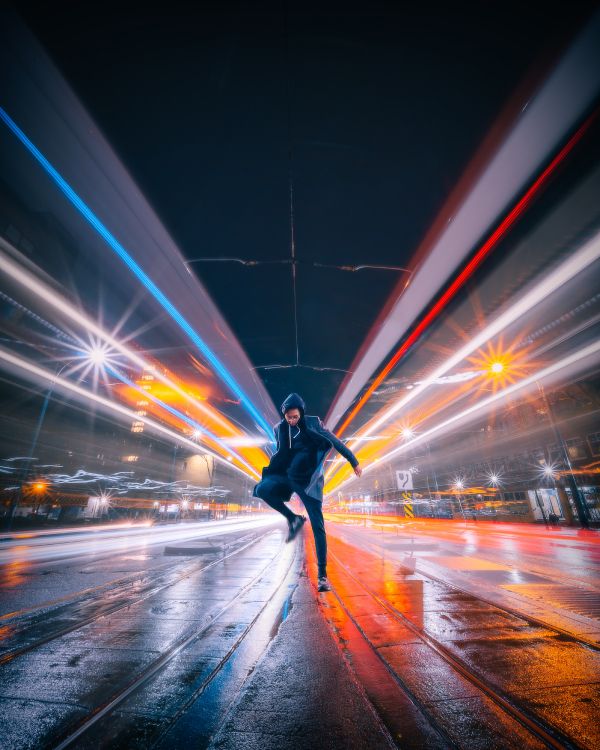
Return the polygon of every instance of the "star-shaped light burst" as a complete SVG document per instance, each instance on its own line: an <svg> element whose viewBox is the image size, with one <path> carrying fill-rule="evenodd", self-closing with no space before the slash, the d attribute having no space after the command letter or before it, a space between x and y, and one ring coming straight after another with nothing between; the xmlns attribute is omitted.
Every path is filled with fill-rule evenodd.
<svg viewBox="0 0 600 750"><path fill-rule="evenodd" d="M415 432L412 428L408 426L403 426L400 432L400 433L403 439L405 440L409 440L415 436Z"/></svg>
<svg viewBox="0 0 600 750"><path fill-rule="evenodd" d="M527 362L528 351L524 348L518 349L518 340L505 348L502 338L495 344L490 341L485 349L481 349L475 354L469 358L470 363L479 371L480 379L480 388L491 389L494 393L505 388L521 379L527 374L531 367Z"/></svg>
<svg viewBox="0 0 600 750"><path fill-rule="evenodd" d="M106 342L90 336L88 342L80 341L69 347L72 351L64 369L66 377L77 373L77 379L79 383L86 381L91 374L93 391L97 391L100 378L107 389L109 388L108 372L111 368L119 365L116 351Z"/></svg>
<svg viewBox="0 0 600 750"><path fill-rule="evenodd" d="M543 478L555 480L559 475L559 468L558 464L554 463L547 463L545 462L540 466L539 471Z"/></svg>
<svg viewBox="0 0 600 750"><path fill-rule="evenodd" d="M487 474L486 478L488 486L496 488L502 484L502 478L503 480L502 474L495 470L490 470Z"/></svg>

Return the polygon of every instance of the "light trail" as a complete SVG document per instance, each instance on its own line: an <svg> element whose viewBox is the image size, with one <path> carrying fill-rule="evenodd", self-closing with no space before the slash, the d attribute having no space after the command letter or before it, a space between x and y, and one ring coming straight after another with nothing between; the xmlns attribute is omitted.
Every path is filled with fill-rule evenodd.
<svg viewBox="0 0 600 750"><path fill-rule="evenodd" d="M600 12L595 12L551 72L547 79L516 114L513 127L505 132L484 163L480 162L467 189L463 188L452 195L417 249L415 267L408 283L403 280L388 301L385 311L376 322L350 367L350 373L340 387L325 422L334 426L339 424L376 371L418 319L420 311L437 297L443 287L456 273L469 255L522 194L597 103L600 86Z"/></svg>
<svg viewBox="0 0 600 750"><path fill-rule="evenodd" d="M599 233L529 291L458 351L441 365L426 379L411 389L409 393L397 401L380 415L369 422L367 427L355 438L351 439L348 443L353 450L372 434L377 431L404 407L409 404L450 370L457 366L494 337L533 309L544 300L586 269L600 258L600 233Z"/></svg>
<svg viewBox="0 0 600 750"><path fill-rule="evenodd" d="M69 556L98 555L125 553L152 545L183 541L187 539L208 539L212 537L241 530L262 528L279 523L280 517L269 513L265 513L256 518L246 518L208 522L188 523L174 527L143 526L129 527L122 525L110 527L106 525L96 530L92 529L70 533L66 539L61 539L62 533L48 536L43 536L35 532L25 538L16 536L0 543L0 565L9 565L13 563L36 563Z"/></svg>
<svg viewBox="0 0 600 750"><path fill-rule="evenodd" d="M152 363L115 338L78 310L54 289L40 280L9 256L10 246L0 237L0 270L48 305L54 310L84 329L87 333L106 343L110 348L119 353L142 371L150 371L160 381L214 423L220 426L224 433L222 437L241 438L245 436L214 408L193 397ZM225 445L227 451L235 455L243 462L237 451Z"/></svg>
<svg viewBox="0 0 600 750"><path fill-rule="evenodd" d="M167 437L179 444L183 444L197 452L198 445L184 436L169 429L145 416L140 415L126 407L85 389L64 378L57 376L53 373L9 352L0 346L0 360L27 373L37 379L45 380L59 387L76 394L87 401L91 400L111 412L117 413L133 421L141 421L154 431ZM246 469L239 468L236 464L225 459L218 454L208 449L204 449L209 454L223 464L244 475L254 479L259 477L258 471L241 460Z"/></svg>
<svg viewBox="0 0 600 750"><path fill-rule="evenodd" d="M132 388L147 400L151 401L161 409L163 409L173 415L193 429L198 434L198 438L203 438L203 442L212 442L228 454L234 454L241 462L243 459L225 443L184 413L157 397L137 385L116 367L111 365L106 365L106 370L124 384Z"/></svg>
<svg viewBox="0 0 600 750"><path fill-rule="evenodd" d="M169 299L100 220L49 161L12 119L4 109L0 107L0 119L34 157L66 197L98 234L126 265L176 323L212 366L221 379L238 399L257 424L262 428L268 437L271 433L271 427L259 412L230 372L211 349Z"/></svg>
<svg viewBox="0 0 600 750"><path fill-rule="evenodd" d="M142 481L136 481L131 478L134 472L130 471L117 472L113 474L105 474L79 469L73 474L48 473L44 475L44 481L53 488L63 485L83 485L88 484L97 486L100 481L106 485L110 485L110 492L114 492L118 495L123 495L131 491L159 492L163 494L168 493L173 496L178 494L193 497L218 497L225 498L231 491L217 485L203 486L195 485L183 480L164 482L147 478ZM111 499L112 495L107 495L106 500Z"/></svg>
<svg viewBox="0 0 600 750"><path fill-rule="evenodd" d="M418 323L370 385L336 431L338 435L342 435L344 431L357 415L374 392L413 345L439 316L486 258L527 207L550 176L571 151L592 122L595 113L584 123L555 157L488 238L480 247L472 258Z"/></svg>
<svg viewBox="0 0 600 750"><path fill-rule="evenodd" d="M461 422L465 422L485 411L499 401L522 390L532 387L537 387L537 383L556 375L562 371L600 353L600 340L592 343L578 351L517 382L469 407L425 431L380 457L363 469L363 475L377 469L393 457L435 437L439 437L451 428ZM330 488L326 492L327 496L353 480L353 476Z"/></svg>

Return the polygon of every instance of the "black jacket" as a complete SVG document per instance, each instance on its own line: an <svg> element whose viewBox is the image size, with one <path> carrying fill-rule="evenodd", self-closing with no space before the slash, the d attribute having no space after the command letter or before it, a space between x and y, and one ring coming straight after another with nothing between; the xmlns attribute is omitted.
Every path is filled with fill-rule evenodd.
<svg viewBox="0 0 600 750"><path fill-rule="evenodd" d="M324 462L327 455L332 448L338 451L354 467L358 465L358 461L350 449L325 427L319 417L304 414L304 401L296 394L291 394L283 403L281 408L282 414L292 408L299 408L301 415L301 427L315 444L315 463L312 475L305 489L306 494L319 501L323 501L323 487L324 483L323 470ZM275 437L277 446L268 466L264 468L262 474L263 478L272 475L285 475L289 464L291 443L289 426L284 418L274 428Z"/></svg>

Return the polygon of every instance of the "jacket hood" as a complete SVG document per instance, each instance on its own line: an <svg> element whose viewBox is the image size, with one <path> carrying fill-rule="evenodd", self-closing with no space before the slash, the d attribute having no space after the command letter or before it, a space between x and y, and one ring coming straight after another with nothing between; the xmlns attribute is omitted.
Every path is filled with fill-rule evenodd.
<svg viewBox="0 0 600 750"><path fill-rule="evenodd" d="M281 406L281 412L283 416L288 410L295 408L299 409L302 417L304 416L305 408L305 402L299 395L295 393L291 393L284 401Z"/></svg>

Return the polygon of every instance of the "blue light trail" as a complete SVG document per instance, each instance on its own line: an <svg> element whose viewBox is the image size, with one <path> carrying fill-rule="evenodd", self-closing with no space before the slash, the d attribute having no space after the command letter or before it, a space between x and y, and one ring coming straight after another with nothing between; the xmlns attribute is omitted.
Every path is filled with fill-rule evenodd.
<svg viewBox="0 0 600 750"><path fill-rule="evenodd" d="M269 438L272 434L272 428L259 412L232 375L215 354L168 298L151 279L56 169L12 119L4 109L0 106L0 118L12 133L17 137L49 175L66 197L103 239L107 244L123 261L173 319L211 365L222 380L239 400L243 406Z"/></svg>

